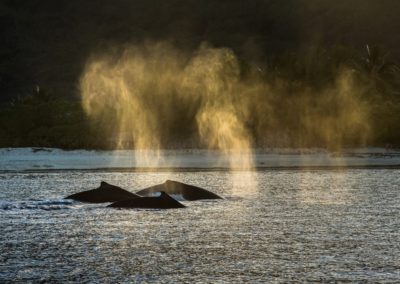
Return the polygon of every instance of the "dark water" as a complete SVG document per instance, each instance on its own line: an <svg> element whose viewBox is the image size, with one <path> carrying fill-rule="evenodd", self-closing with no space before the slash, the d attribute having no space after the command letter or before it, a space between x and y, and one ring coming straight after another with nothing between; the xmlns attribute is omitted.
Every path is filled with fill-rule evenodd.
<svg viewBox="0 0 400 284"><path fill-rule="evenodd" d="M246 173L238 173L235 179L245 181L233 190L231 172L128 173L84 172L30 173L0 173L0 282L100 282L104 283L131 282L199 283L232 282L318 282L322 281L377 282L400 282L400 170L363 170L339 171L266 171L254 173L253 181L259 183L255 189L245 178ZM223 201L202 201L186 203L188 208L162 211L152 210L119 210L97 205L87 205L61 199L67 195L78 191L96 187L102 179L133 191L163 181L168 178L190 183L207 188L225 197Z"/></svg>

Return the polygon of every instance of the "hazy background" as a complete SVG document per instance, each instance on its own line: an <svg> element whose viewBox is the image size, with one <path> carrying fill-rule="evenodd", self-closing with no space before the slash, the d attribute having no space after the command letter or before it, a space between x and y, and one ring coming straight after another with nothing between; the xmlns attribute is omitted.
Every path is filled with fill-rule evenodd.
<svg viewBox="0 0 400 284"><path fill-rule="evenodd" d="M0 5L0 36L1 40L0 53L0 91L2 100L28 92L36 85L48 88L60 95L72 96L76 94L77 82L87 57L93 51L115 43L137 42L146 39L173 39L177 45L190 49L197 48L200 42L207 41L216 46L230 47L244 60L260 60L264 62L272 56L283 52L298 51L312 44L329 48L333 45L342 45L360 50L365 48L365 44L380 44L394 56L399 56L400 36L400 23L399 18L400 2L395 0L348 0L344 1L314 0L290 0L286 1L266 0L241 1L235 0L224 1L160 0L73 1L29 0L1 0Z"/></svg>
<svg viewBox="0 0 400 284"><path fill-rule="evenodd" d="M252 135L251 143L263 146L327 146L400 145L399 70L397 63L400 57L400 23L398 19L400 2L395 0L351 0L343 1L313 0L195 1L189 0L97 1L2 0L0 4L0 98L2 105L0 112L0 146L50 146L68 148L114 148L113 142L104 133L111 135L115 129L108 129L98 121L95 128L80 105L81 93L80 79L90 59L112 55L118 60L120 54L134 46L142 46L144 42L168 42L177 53L186 54L188 61L205 41L212 49L225 48L233 53L239 66L239 80L248 83L250 78L269 90L253 96L252 102L267 102L256 113L275 113L269 116L259 115L241 121ZM173 138L178 136L181 144L196 145L194 118L184 119L182 125L169 130L161 145L177 145ZM340 82L350 71L351 91L356 97L331 100L333 90L341 90ZM330 134L323 133L309 121L320 120ZM354 109L352 104L357 106L356 117L352 114L350 118L342 114ZM307 111L308 118L303 121L307 109L318 109L317 113L312 115ZM356 121L344 127L336 123L351 121Z"/></svg>

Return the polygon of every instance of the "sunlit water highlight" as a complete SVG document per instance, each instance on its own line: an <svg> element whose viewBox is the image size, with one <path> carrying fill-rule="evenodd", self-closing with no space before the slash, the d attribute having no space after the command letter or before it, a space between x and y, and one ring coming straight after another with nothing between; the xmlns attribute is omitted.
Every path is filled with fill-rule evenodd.
<svg viewBox="0 0 400 284"><path fill-rule="evenodd" d="M168 283L185 282L267 282L313 281L400 282L400 170L364 170L326 171L327 170L307 171L285 170L234 173L226 172L136 172L132 173L67 171L47 173L0 173L0 282L28 281L69 282L101 282L106 283L151 281ZM225 197L223 201L202 201L186 203L189 208L163 211L151 210L118 210L99 205L89 205L61 199L66 195L97 186L102 179L134 191L170 178L204 187ZM258 186L248 191L245 182L233 190L233 173L237 176L251 174Z"/></svg>

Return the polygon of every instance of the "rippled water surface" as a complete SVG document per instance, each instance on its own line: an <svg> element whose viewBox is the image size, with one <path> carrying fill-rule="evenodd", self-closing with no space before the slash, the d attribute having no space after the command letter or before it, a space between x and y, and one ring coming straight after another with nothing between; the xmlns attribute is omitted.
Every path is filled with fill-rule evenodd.
<svg viewBox="0 0 400 284"><path fill-rule="evenodd" d="M363 170L330 171L326 170L308 171L282 170L254 172L250 179L248 173L210 172L141 173L90 172L70 171L46 173L0 173L0 282L69 282L167 282L280 282L301 281L400 282L400 170ZM225 200L186 202L187 208L168 210L122 210L107 208L103 205L88 205L63 199L65 195L99 186L101 179L133 191L167 180L172 179L204 187L223 196Z"/></svg>

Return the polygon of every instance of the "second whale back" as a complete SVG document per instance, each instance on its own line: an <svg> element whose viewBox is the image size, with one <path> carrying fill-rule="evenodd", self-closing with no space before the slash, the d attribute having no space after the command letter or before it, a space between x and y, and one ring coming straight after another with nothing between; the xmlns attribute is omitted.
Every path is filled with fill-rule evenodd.
<svg viewBox="0 0 400 284"><path fill-rule="evenodd" d="M170 195L180 195L184 199L190 201L200 200L205 199L221 199L223 198L205 189L195 186L171 180L167 180L165 183L157 185L141 190L135 193L141 196L154 196L155 193L162 191Z"/></svg>

